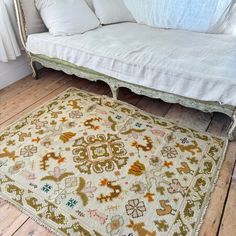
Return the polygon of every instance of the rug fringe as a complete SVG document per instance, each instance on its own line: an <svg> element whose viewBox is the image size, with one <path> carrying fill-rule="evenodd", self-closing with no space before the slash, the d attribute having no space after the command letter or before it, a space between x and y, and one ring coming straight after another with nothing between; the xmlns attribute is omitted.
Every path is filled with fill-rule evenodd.
<svg viewBox="0 0 236 236"><path fill-rule="evenodd" d="M21 212L26 215L31 219L33 220L38 224L43 227L50 232L58 236L67 236L64 234L59 233L56 229L55 229L49 226L48 224L41 221L40 220L39 218L34 216L28 211L22 207L18 205L14 202L3 195L1 191L0 192L0 200L1 198L4 202L5 201L10 204L14 207L18 209Z"/></svg>

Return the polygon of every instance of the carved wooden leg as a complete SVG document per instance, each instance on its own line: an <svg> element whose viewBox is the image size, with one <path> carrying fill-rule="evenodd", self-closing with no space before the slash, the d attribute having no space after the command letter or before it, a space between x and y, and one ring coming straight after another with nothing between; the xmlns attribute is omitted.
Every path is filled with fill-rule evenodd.
<svg viewBox="0 0 236 236"><path fill-rule="evenodd" d="M112 93L114 99L118 99L119 88L115 86L110 86Z"/></svg>
<svg viewBox="0 0 236 236"><path fill-rule="evenodd" d="M35 62L31 60L30 63L30 64L32 71L32 77L37 80L38 78L38 72Z"/></svg>
<svg viewBox="0 0 236 236"><path fill-rule="evenodd" d="M233 141L236 137L236 110L235 110L232 116L232 123L229 130L228 135L230 141Z"/></svg>

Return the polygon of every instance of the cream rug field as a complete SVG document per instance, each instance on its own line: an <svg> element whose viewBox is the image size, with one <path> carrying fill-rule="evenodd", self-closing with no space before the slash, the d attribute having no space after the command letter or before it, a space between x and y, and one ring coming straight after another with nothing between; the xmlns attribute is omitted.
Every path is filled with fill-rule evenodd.
<svg viewBox="0 0 236 236"><path fill-rule="evenodd" d="M56 98L9 127L0 133L0 192L1 196L42 224L60 235L95 235L144 236L167 235L195 235L199 232L201 223L222 163L227 144L226 140L179 126L170 121L147 114L132 106L105 96L100 96L85 92L75 88L71 88Z"/></svg>

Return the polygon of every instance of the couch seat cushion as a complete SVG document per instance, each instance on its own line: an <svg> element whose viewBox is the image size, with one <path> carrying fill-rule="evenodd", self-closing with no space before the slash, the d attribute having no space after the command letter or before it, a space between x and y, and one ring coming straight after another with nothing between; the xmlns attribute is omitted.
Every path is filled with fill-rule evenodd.
<svg viewBox="0 0 236 236"><path fill-rule="evenodd" d="M147 26L134 23L123 23L119 24L105 26L80 35L58 37L54 37L48 33L35 34L28 37L27 48L31 53L38 54L42 54L53 58L57 58L68 61L77 65L87 67L96 71L129 83L136 84L155 89L195 99L206 101L218 101L223 104L232 105L236 106L236 37L231 35L222 35L197 33L178 30L168 30L153 28Z"/></svg>

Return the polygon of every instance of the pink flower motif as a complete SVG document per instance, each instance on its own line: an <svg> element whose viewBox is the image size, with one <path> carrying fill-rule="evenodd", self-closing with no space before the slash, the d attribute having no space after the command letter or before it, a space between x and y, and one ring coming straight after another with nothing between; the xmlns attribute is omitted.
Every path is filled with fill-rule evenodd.
<svg viewBox="0 0 236 236"><path fill-rule="evenodd" d="M92 198L94 196L94 192L98 189L96 188L98 187L92 186L92 181L91 183L90 181L86 183L86 185L81 192L82 192L88 196L88 197Z"/></svg>
<svg viewBox="0 0 236 236"><path fill-rule="evenodd" d="M32 121L32 124L34 124L36 128L36 129L40 129L46 126L47 123L48 125L48 121L40 121L39 119L35 119L37 120Z"/></svg>
<svg viewBox="0 0 236 236"><path fill-rule="evenodd" d="M108 128L112 126L113 123L107 120L105 120L103 124L104 126L108 127Z"/></svg>
<svg viewBox="0 0 236 236"><path fill-rule="evenodd" d="M53 171L49 171L49 173L48 171L49 175L53 176L57 179L63 174L65 173L65 169L63 169L63 170L58 167L55 167Z"/></svg>
<svg viewBox="0 0 236 236"><path fill-rule="evenodd" d="M132 131L128 136L128 137L136 139L138 139L138 138L140 134L134 131Z"/></svg>
<svg viewBox="0 0 236 236"><path fill-rule="evenodd" d="M111 219L111 221L106 227L107 233L110 235L118 235L119 231L120 233L121 228L124 224L124 220L122 216L116 215L117 216L113 216Z"/></svg>
<svg viewBox="0 0 236 236"><path fill-rule="evenodd" d="M97 113L100 114L106 115L108 113L105 111L97 109Z"/></svg>
<svg viewBox="0 0 236 236"><path fill-rule="evenodd" d="M163 137L165 134L165 132L157 129L153 129L151 130L152 134L153 134L157 136Z"/></svg>

